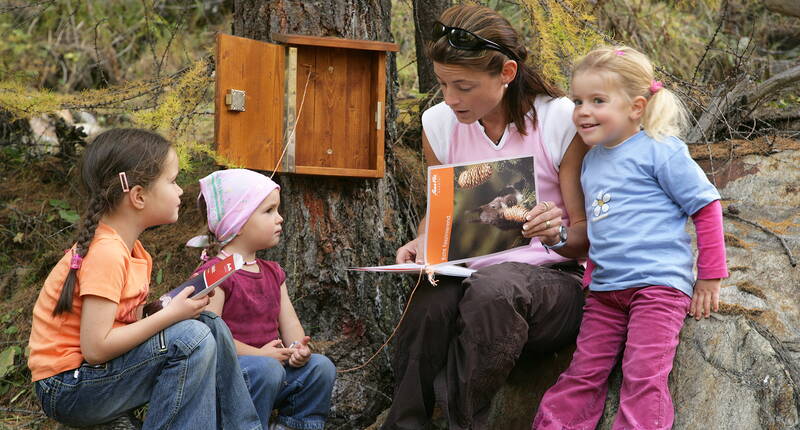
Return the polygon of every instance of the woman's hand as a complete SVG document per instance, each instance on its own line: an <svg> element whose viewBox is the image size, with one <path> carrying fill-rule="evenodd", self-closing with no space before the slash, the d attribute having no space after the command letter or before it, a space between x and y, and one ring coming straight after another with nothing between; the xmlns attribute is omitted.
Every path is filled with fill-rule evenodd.
<svg viewBox="0 0 800 430"><path fill-rule="evenodd" d="M693 295L690 306L689 315L693 317L697 320L710 317L710 311L718 312L719 308L719 293L721 286L721 279L698 279L694 287Z"/></svg>
<svg viewBox="0 0 800 430"><path fill-rule="evenodd" d="M277 360L282 364L286 364L286 362L292 355L293 351L292 349L283 347L282 341L279 339L271 341L264 345L259 350L263 356L275 358Z"/></svg>
<svg viewBox="0 0 800 430"><path fill-rule="evenodd" d="M544 201L537 204L526 214L526 221L523 225L522 230L523 237L528 238L539 237L540 241L548 245L554 245L560 241L559 234L560 227L562 224L562 210L553 203Z"/></svg>
<svg viewBox="0 0 800 430"><path fill-rule="evenodd" d="M418 251L419 249L418 244L422 241L422 236L421 236L407 243L398 249L396 253L396 263L401 264L408 263L412 263L423 264L422 255Z"/></svg>
<svg viewBox="0 0 800 430"><path fill-rule="evenodd" d="M308 345L310 341L310 337L305 335L294 347L290 348L293 351L289 359L288 363L290 366L298 368L304 366L309 360L311 355L311 351Z"/></svg>

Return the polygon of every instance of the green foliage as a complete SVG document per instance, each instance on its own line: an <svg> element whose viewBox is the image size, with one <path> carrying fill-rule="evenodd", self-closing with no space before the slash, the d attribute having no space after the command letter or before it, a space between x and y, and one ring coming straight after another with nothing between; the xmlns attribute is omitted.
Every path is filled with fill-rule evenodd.
<svg viewBox="0 0 800 430"><path fill-rule="evenodd" d="M194 0L165 1L155 0L99 0L77 1L63 0L28 2L21 0L5 1L0 19L0 31L4 36L0 41L0 81L19 80L37 87L51 88L61 91L73 91L133 80L156 69L163 70L178 68L186 61L183 53L201 51L213 32L219 28L224 28L226 17L218 7L214 11Z"/></svg>
<svg viewBox="0 0 800 430"><path fill-rule="evenodd" d="M569 72L573 60L589 51L593 47L603 43L603 35L595 29L596 19L589 11L590 3L579 0L519 0L529 11L530 27L534 29L536 37L532 52L545 76L565 88L567 88Z"/></svg>
<svg viewBox="0 0 800 430"><path fill-rule="evenodd" d="M80 215L75 211L71 209L68 203L62 200L55 199L51 199L49 202L51 206L55 208L58 212L60 218L65 221L69 224L74 224L80 219Z"/></svg>

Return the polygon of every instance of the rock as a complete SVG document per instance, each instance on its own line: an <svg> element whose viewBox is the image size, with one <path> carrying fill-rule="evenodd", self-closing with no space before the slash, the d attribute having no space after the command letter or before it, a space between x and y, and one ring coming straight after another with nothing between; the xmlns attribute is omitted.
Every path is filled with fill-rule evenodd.
<svg viewBox="0 0 800 430"><path fill-rule="evenodd" d="M686 320L669 383L676 409L675 429L800 429L800 274L800 267L792 267L786 252L777 237L743 220L751 221L781 236L797 260L800 254L800 150L787 150L767 156L753 155L725 162L715 159L716 182L720 187L724 205L734 205L738 213L725 216L725 237L734 238L727 246L730 277L723 281L720 312L703 321ZM528 429L542 395L571 356L535 361L521 360L493 403L491 428L501 430ZM608 399L598 430L610 429L618 407L621 372L618 367L612 374Z"/></svg>

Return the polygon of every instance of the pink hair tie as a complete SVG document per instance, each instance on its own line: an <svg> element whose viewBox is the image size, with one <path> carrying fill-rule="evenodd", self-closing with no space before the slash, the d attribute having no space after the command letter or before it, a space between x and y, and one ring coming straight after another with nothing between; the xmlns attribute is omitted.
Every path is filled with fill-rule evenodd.
<svg viewBox="0 0 800 430"><path fill-rule="evenodd" d="M625 54L625 52L623 50L617 49L613 52L618 56L624 56Z"/></svg>
<svg viewBox="0 0 800 430"><path fill-rule="evenodd" d="M82 257L73 250L72 256L70 262L70 269L74 269L77 270L81 268L82 262Z"/></svg>
<svg viewBox="0 0 800 430"><path fill-rule="evenodd" d="M663 84L659 81L653 80L650 85L649 90L653 95L663 88Z"/></svg>

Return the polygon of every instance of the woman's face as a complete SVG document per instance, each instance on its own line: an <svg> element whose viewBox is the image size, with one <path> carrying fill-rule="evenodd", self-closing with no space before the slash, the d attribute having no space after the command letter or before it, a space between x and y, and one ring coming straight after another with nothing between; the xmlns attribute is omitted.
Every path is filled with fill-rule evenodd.
<svg viewBox="0 0 800 430"><path fill-rule="evenodd" d="M463 66L453 65L434 62L434 71L441 88L445 103L454 111L459 122L464 123L472 123L483 118L499 108L505 89L503 85L513 79L513 74L510 79L506 76L505 67L503 73L495 75L482 71L476 71ZM514 64L514 75L516 71L516 64L512 61L508 62Z"/></svg>

